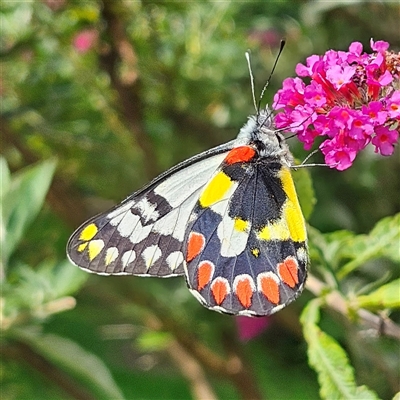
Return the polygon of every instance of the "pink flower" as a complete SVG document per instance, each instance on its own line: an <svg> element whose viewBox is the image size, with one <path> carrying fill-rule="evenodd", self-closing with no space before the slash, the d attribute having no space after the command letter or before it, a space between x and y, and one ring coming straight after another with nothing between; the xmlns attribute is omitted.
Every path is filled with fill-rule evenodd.
<svg viewBox="0 0 400 400"><path fill-rule="evenodd" d="M387 108L390 118L397 119L400 117L400 90L398 90L391 96L387 103Z"/></svg>
<svg viewBox="0 0 400 400"><path fill-rule="evenodd" d="M375 145L375 152L379 153L385 156L388 156L394 153L394 145L397 141L399 137L399 133L395 130L391 130L385 126L378 126L375 130L376 136L372 140L372 144Z"/></svg>
<svg viewBox="0 0 400 400"><path fill-rule="evenodd" d="M271 318L268 316L255 318L243 316L236 317L236 322L238 331L239 339L242 341L247 341L252 339L259 335L268 328L271 322Z"/></svg>
<svg viewBox="0 0 400 400"><path fill-rule="evenodd" d="M355 68L353 67L348 66L342 67L339 65L334 65L328 70L326 75L327 79L331 82L336 89L339 89L344 85L349 83L355 72Z"/></svg>
<svg viewBox="0 0 400 400"><path fill-rule="evenodd" d="M295 69L298 77L285 79L283 86L274 97L273 109L283 109L275 117L275 124L279 129L295 132L304 145L305 149L309 150L318 136L328 137L320 146L326 162L332 168L343 170L351 166L357 154L371 143L375 148L375 152L384 155L391 155L399 138L400 124L400 53L389 52L389 43L382 41L373 42L372 38L370 43L373 53L364 53L362 43L356 42L349 45L349 52L329 50L323 56L313 55L307 58L306 65L298 64Z"/></svg>
<svg viewBox="0 0 400 400"><path fill-rule="evenodd" d="M76 50L80 53L85 53L89 51L96 44L98 37L98 31L94 29L88 29L80 31L76 34L73 40L73 45Z"/></svg>

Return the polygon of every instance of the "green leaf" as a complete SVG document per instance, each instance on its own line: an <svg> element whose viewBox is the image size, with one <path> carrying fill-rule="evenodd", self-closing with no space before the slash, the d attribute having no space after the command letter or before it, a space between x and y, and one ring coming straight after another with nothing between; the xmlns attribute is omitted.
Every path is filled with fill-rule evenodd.
<svg viewBox="0 0 400 400"><path fill-rule="evenodd" d="M337 269L343 256L342 251L343 245L354 238L355 234L349 231L343 230L337 231L330 233L323 234L313 227L309 227L308 231L310 240L310 251L314 252L316 257L317 257L322 261L330 266L333 270Z"/></svg>
<svg viewBox="0 0 400 400"><path fill-rule="evenodd" d="M148 331L143 333L138 337L136 342L141 351L158 351L163 350L167 347L170 342L172 338L171 334L167 332L152 331Z"/></svg>
<svg viewBox="0 0 400 400"><path fill-rule="evenodd" d="M376 394L364 386L356 386L353 368L350 364L346 353L336 340L321 330L318 326L320 315L320 301L316 299L310 302L303 311L301 318L301 322L303 326L303 333L308 345L308 352L309 364L317 373L320 386L320 394L322 398L331 400L338 399L361 399L359 400L377 399Z"/></svg>
<svg viewBox="0 0 400 400"><path fill-rule="evenodd" d="M360 266L372 259L382 257L386 257L397 263L400 263L400 213L393 216L387 217L378 222L368 235L358 235L345 243L342 249L342 256L353 259L342 267L338 274L338 278L341 279Z"/></svg>
<svg viewBox="0 0 400 400"><path fill-rule="evenodd" d="M80 269L75 267L69 261L65 260L54 266L47 264L44 264L38 269L38 273L49 283L51 290L51 297L56 298L68 295L75 294L82 286L86 281L90 275Z"/></svg>
<svg viewBox="0 0 400 400"><path fill-rule="evenodd" d="M73 341L54 334L40 334L29 330L23 330L14 331L15 336L60 369L70 374L96 394L96 398L105 399L124 399L124 396L114 380L109 370L100 358L85 350Z"/></svg>
<svg viewBox="0 0 400 400"><path fill-rule="evenodd" d="M355 299L353 304L357 307L361 308L374 309L382 309L386 308L395 309L400 308L400 279L397 279L381 287L373 292L366 295L359 296Z"/></svg>
<svg viewBox="0 0 400 400"><path fill-rule="evenodd" d="M0 158L0 198L2 198L3 197L5 193L7 193L9 186L11 177L10 174L5 158L1 157Z"/></svg>
<svg viewBox="0 0 400 400"><path fill-rule="evenodd" d="M5 267L10 256L17 246L28 226L34 219L40 210L42 206L52 178L56 165L56 161L46 161L32 167L29 167L20 172L13 175L7 191L2 198L2 216L5 232L2 236L1 251L1 259Z"/></svg>
<svg viewBox="0 0 400 400"><path fill-rule="evenodd" d="M67 260L55 265L46 261L35 270L23 264L17 265L12 274L12 279L3 286L3 294L5 298L4 316L11 316L16 312L27 311L36 317L44 318L51 314L69 309L74 306L75 301L68 296L74 294L87 280L88 274L72 266Z"/></svg>
<svg viewBox="0 0 400 400"><path fill-rule="evenodd" d="M301 207L304 216L306 220L308 220L313 210L316 200L311 178L310 171L306 168L300 168L293 172L292 175L295 182L296 189Z"/></svg>

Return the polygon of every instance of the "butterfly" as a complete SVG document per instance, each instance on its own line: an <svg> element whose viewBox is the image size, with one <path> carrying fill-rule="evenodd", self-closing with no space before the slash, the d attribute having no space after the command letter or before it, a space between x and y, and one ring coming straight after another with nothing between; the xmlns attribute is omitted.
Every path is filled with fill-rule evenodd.
<svg viewBox="0 0 400 400"><path fill-rule="evenodd" d="M272 112L266 107L250 117L234 140L194 156L163 173L143 188L134 193L112 209L89 220L76 230L68 241L67 252L70 261L86 271L104 275L126 275L168 277L184 275L190 292L207 308L232 315L263 316L272 314L286 306L301 294L306 280L308 260L306 228L290 171L293 166L293 158L282 135L274 129Z"/></svg>

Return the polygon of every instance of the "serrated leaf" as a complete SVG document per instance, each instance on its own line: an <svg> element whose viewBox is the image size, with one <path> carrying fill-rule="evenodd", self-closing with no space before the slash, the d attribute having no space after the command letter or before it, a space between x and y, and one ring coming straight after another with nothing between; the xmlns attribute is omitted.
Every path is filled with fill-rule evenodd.
<svg viewBox="0 0 400 400"><path fill-rule="evenodd" d="M368 235L358 235L345 243L342 249L342 255L353 259L342 267L338 274L338 279L342 278L366 262L372 259L382 257L386 257L395 262L400 262L400 213L393 216L387 217L378 222Z"/></svg>
<svg viewBox="0 0 400 400"><path fill-rule="evenodd" d="M358 297L354 300L354 305L360 308L373 309L381 309L388 308L393 309L400 308L400 279L397 279L379 288L373 292L367 295L363 295Z"/></svg>
<svg viewBox="0 0 400 400"><path fill-rule="evenodd" d="M56 161L46 161L32 167L29 167L13 175L7 191L2 198L2 217L5 230L1 248L1 259L4 265L6 265L9 257L15 249L27 228L41 209L53 175L55 170Z"/></svg>
<svg viewBox="0 0 400 400"><path fill-rule="evenodd" d="M360 399L358 400L378 399L375 393L364 386L357 387L355 382L354 371L350 364L346 353L334 338L324 332L318 327L320 301L317 299L310 302L304 310L301 316L301 322L303 326L303 333L308 345L308 352L309 364L317 373L320 386L320 394L322 398L331 400L340 399Z"/></svg>
<svg viewBox="0 0 400 400"><path fill-rule="evenodd" d="M124 399L124 396L114 380L109 370L100 358L93 354L85 350L75 342L54 334L41 334L25 330L14 331L17 338L29 346L57 367L71 375L95 393L97 398L106 399Z"/></svg>
<svg viewBox="0 0 400 400"><path fill-rule="evenodd" d="M308 220L312 213L314 206L316 202L315 194L310 173L307 168L300 168L292 173L292 174L302 211L305 219Z"/></svg>

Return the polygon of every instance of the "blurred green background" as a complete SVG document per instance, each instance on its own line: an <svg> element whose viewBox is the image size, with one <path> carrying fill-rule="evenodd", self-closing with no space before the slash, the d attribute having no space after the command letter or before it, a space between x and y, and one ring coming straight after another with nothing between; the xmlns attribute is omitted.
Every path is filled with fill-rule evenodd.
<svg viewBox="0 0 400 400"><path fill-rule="evenodd" d="M395 2L278 1L274 2L87 1L45 0L28 2L4 0L1 5L1 69L2 203L4 221L2 234L2 399L252 399L316 399L322 395L316 372L308 366L307 347L298 318L304 306L314 296L308 291L295 303L254 328L260 334L252 339L250 322L206 310L189 294L183 279L156 280L133 277L100 277L82 272L66 262L65 247L69 236L84 220L112 206L170 166L201 151L234 138L253 108L245 51L250 49L257 94L269 75L283 36L287 42L264 99L268 104L286 77L293 76L296 64L312 54L323 54L327 49L346 50L352 41L361 41L368 52L370 38L389 41L393 50L400 49L399 4ZM399 149L391 158L381 158L369 150L358 157L353 167L343 173L325 168L310 168L314 190L299 190L303 207L313 211L307 220L329 244L337 244L346 237L362 238L383 218L400 212ZM390 399L399 391L399 340L358 327L356 320L327 308L319 324L346 350L358 384L367 385L379 398ZM379 285L400 277L394 236L391 254L373 254L375 260L334 287L351 299L378 280ZM303 160L307 154L294 137L288 141L296 159ZM387 313L387 302L375 314L399 322L398 311ZM324 283L332 282L326 273L315 271ZM391 303L398 307L398 285ZM313 265L319 266L316 240Z"/></svg>

